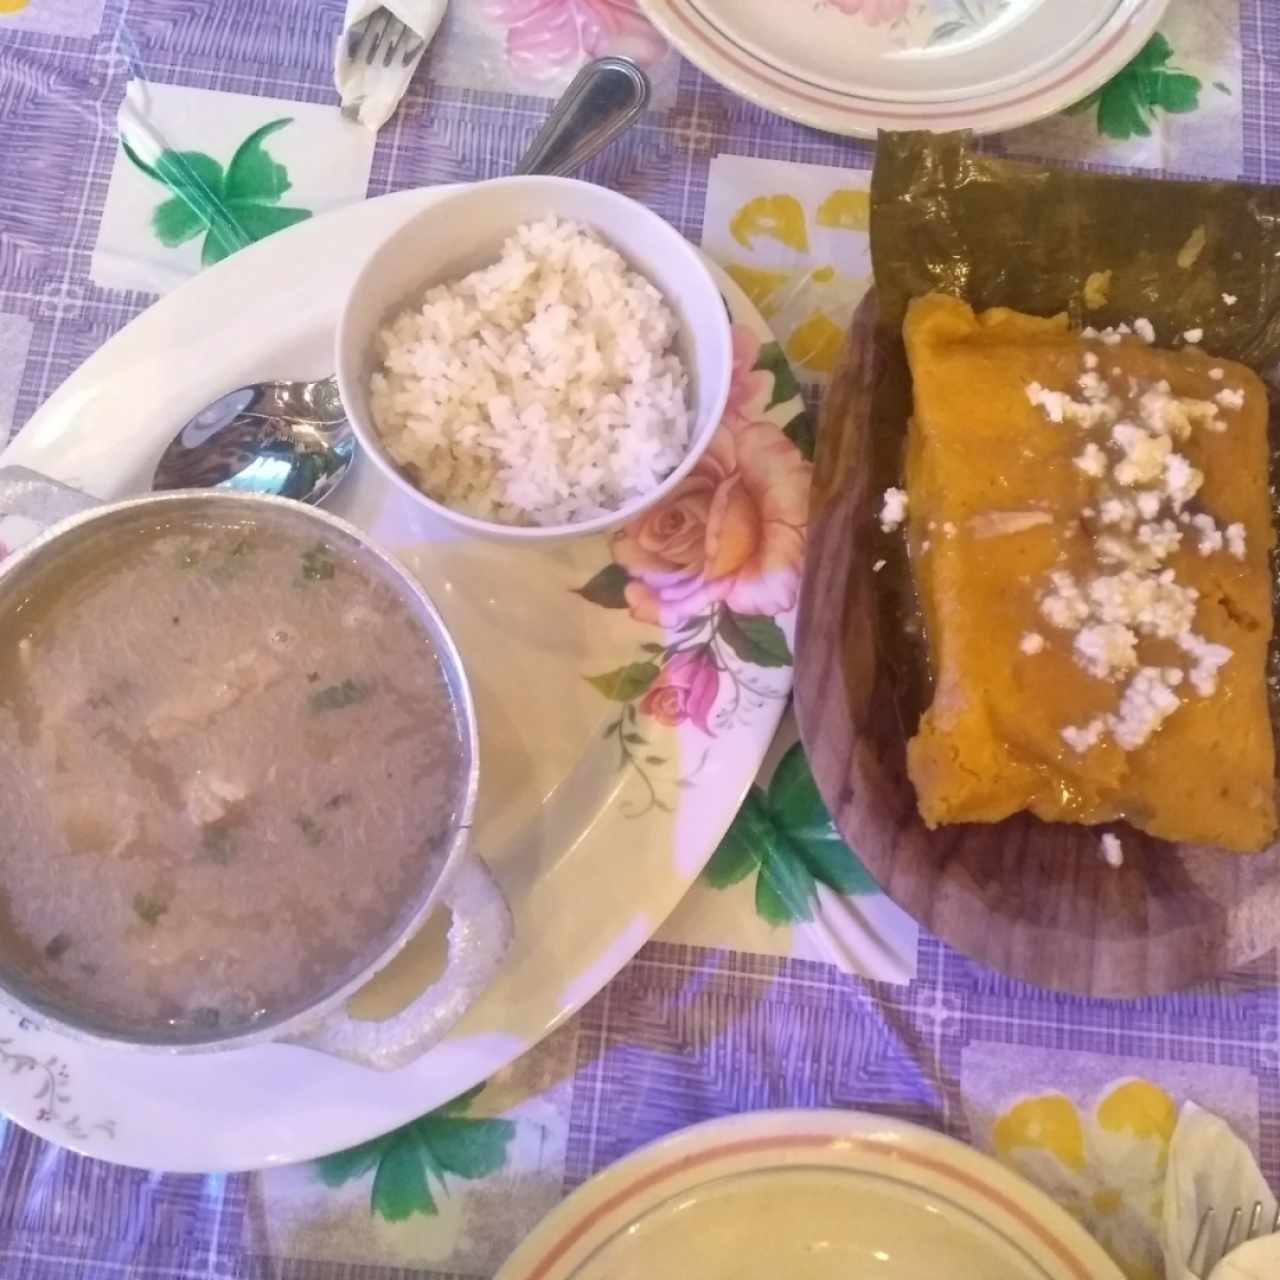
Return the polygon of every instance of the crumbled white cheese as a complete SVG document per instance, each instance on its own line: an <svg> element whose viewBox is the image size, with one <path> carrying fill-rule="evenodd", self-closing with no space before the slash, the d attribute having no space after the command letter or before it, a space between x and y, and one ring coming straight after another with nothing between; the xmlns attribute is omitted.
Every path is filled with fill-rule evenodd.
<svg viewBox="0 0 1280 1280"><path fill-rule="evenodd" d="M887 561L882 558L875 561L872 566L873 573L878 573L886 566Z"/></svg>
<svg viewBox="0 0 1280 1280"><path fill-rule="evenodd" d="M1103 623L1083 627L1076 633L1073 645L1075 660L1089 674L1099 679L1110 680L1134 668L1137 664L1136 646L1137 636L1131 629L1117 623Z"/></svg>
<svg viewBox="0 0 1280 1280"><path fill-rule="evenodd" d="M1087 351L1084 355L1083 360L1084 368L1091 371L1096 370L1099 364L1099 358L1095 352L1091 351Z"/></svg>
<svg viewBox="0 0 1280 1280"><path fill-rule="evenodd" d="M1081 454L1074 458L1074 465L1087 475L1096 478L1101 478L1106 474L1108 465L1106 455L1100 446L1093 442L1088 442Z"/></svg>
<svg viewBox="0 0 1280 1280"><path fill-rule="evenodd" d="M1167 519L1157 522L1146 522L1137 529L1137 541L1148 550L1156 563L1165 560L1177 550L1181 540L1181 532L1173 521Z"/></svg>
<svg viewBox="0 0 1280 1280"><path fill-rule="evenodd" d="M1056 570L1050 574L1051 589L1041 598L1039 607L1042 614L1052 626L1065 630L1074 630L1086 621L1090 614L1090 604L1070 571Z"/></svg>
<svg viewBox="0 0 1280 1280"><path fill-rule="evenodd" d="M1158 515L1162 502L1161 496L1153 491L1148 490L1137 493L1136 504L1139 515L1145 520L1152 520Z"/></svg>
<svg viewBox="0 0 1280 1280"><path fill-rule="evenodd" d="M1182 454L1172 453L1165 459L1164 488L1176 511L1180 511L1200 488L1204 481L1203 473L1193 467Z"/></svg>
<svg viewBox="0 0 1280 1280"><path fill-rule="evenodd" d="M1019 643L1019 648L1022 653L1028 655L1034 655L1040 653L1045 648L1045 640L1041 633L1033 631L1027 631L1022 636Z"/></svg>
<svg viewBox="0 0 1280 1280"><path fill-rule="evenodd" d="M919 549L922 554L926 553L930 550L931 544L930 540L926 539L920 545Z"/></svg>
<svg viewBox="0 0 1280 1280"><path fill-rule="evenodd" d="M1071 398L1064 392L1049 390L1038 382L1034 381L1027 384L1025 389L1028 400L1032 405L1042 409L1051 422L1063 423L1065 414L1065 407Z"/></svg>
<svg viewBox="0 0 1280 1280"><path fill-rule="evenodd" d="M1123 750L1132 751L1142 746L1180 705L1180 699L1167 687L1160 668L1142 667L1137 670L1126 687L1116 713L1109 718L1109 726L1116 742Z"/></svg>
<svg viewBox="0 0 1280 1280"><path fill-rule="evenodd" d="M1224 387L1213 396L1216 403L1226 409L1237 410L1243 408L1245 397L1244 390L1237 388Z"/></svg>
<svg viewBox="0 0 1280 1280"><path fill-rule="evenodd" d="M1128 487L1152 482L1159 477L1171 452L1171 443L1168 436L1151 434L1131 422L1122 421L1115 424L1111 432L1111 440L1124 452L1124 459L1114 467L1114 478L1118 484Z"/></svg>
<svg viewBox="0 0 1280 1280"><path fill-rule="evenodd" d="M880 520L882 531L891 532L899 527L906 517L908 506L908 496L904 490L894 487L886 488L883 496Z"/></svg>
<svg viewBox="0 0 1280 1280"><path fill-rule="evenodd" d="M1224 530L1228 552L1236 559L1243 560L1246 554L1246 531L1244 525L1239 522L1233 522Z"/></svg>
<svg viewBox="0 0 1280 1280"><path fill-rule="evenodd" d="M1099 509L1099 518L1102 524L1108 526L1116 526L1127 532L1131 530L1136 522L1135 505L1127 499L1118 497L1108 497L1103 500Z"/></svg>
<svg viewBox="0 0 1280 1280"><path fill-rule="evenodd" d="M1220 367L1213 367L1207 372L1211 380L1220 381L1224 378L1224 370Z"/></svg>
<svg viewBox="0 0 1280 1280"><path fill-rule="evenodd" d="M1191 517L1190 523L1198 532L1197 550L1202 557L1206 557L1221 550L1224 543L1223 534L1217 527L1212 517L1203 513L1197 513Z"/></svg>
<svg viewBox="0 0 1280 1280"><path fill-rule="evenodd" d="M948 538L954 537L957 531L957 527L953 521L945 521L942 527L944 535Z"/></svg>
<svg viewBox="0 0 1280 1280"><path fill-rule="evenodd" d="M1111 832L1103 833L1100 839L1100 849L1103 860L1110 868L1117 869L1123 865L1124 859L1123 848L1118 837Z"/></svg>
<svg viewBox="0 0 1280 1280"><path fill-rule="evenodd" d="M1106 332L1101 335L1101 340L1107 345L1111 346L1118 345L1121 340L1121 335L1116 332Z"/></svg>
<svg viewBox="0 0 1280 1280"><path fill-rule="evenodd" d="M1194 427L1203 427L1212 430L1218 428L1217 408L1212 402L1188 397L1177 397L1170 394L1167 382L1162 382L1139 396L1139 414L1145 426L1154 434L1168 434L1180 440L1186 440Z"/></svg>
<svg viewBox="0 0 1280 1280"><path fill-rule="evenodd" d="M1188 673L1189 682L1202 697L1211 697L1216 691L1218 670L1233 657L1233 651L1229 647L1211 642L1187 629L1176 638L1178 646L1193 659L1194 665Z"/></svg>
<svg viewBox="0 0 1280 1280"><path fill-rule="evenodd" d="M1198 593L1195 588L1182 586L1176 582L1172 570L1167 569L1156 575L1126 569L1116 574L1099 576L1089 583L1087 591L1089 612L1100 621L1120 623L1134 628L1142 634L1162 638L1172 638L1189 629L1193 621Z"/></svg>
<svg viewBox="0 0 1280 1280"><path fill-rule="evenodd" d="M1061 731L1062 737L1073 750L1080 754L1084 754L1100 740L1107 726L1103 718L1096 717L1082 726L1066 726Z"/></svg>
<svg viewBox="0 0 1280 1280"><path fill-rule="evenodd" d="M1203 340L1204 332L1201 327L1189 329L1182 334L1184 341L1193 345L1198 344Z"/></svg>
<svg viewBox="0 0 1280 1280"><path fill-rule="evenodd" d="M1140 317L1134 321L1134 332L1145 342L1149 344L1154 344L1156 337L1154 327L1151 321L1145 317Z"/></svg>
<svg viewBox="0 0 1280 1280"><path fill-rule="evenodd" d="M1225 305L1229 307L1234 306L1238 300L1237 296L1229 293L1224 292L1221 295L1222 300Z"/></svg>
<svg viewBox="0 0 1280 1280"><path fill-rule="evenodd" d="M1096 371L1087 370L1077 378L1077 383L1085 397L1086 401L1097 402L1105 399L1110 394L1110 389L1107 383Z"/></svg>
<svg viewBox="0 0 1280 1280"><path fill-rule="evenodd" d="M1175 688L1181 685L1185 675L1179 667L1166 667L1163 673L1163 677L1166 684L1171 688Z"/></svg>

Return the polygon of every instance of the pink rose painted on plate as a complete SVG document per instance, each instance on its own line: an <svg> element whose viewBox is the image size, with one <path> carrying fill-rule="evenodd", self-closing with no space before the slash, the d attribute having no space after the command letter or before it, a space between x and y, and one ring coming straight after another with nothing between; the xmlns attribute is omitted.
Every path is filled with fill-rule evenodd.
<svg viewBox="0 0 1280 1280"><path fill-rule="evenodd" d="M668 763L646 736L645 720L667 728L691 726L708 737L786 693L752 670L790 667L792 660L788 639L776 619L796 607L804 558L811 465L799 445L811 446L808 421L793 378L777 342L763 344L749 329L733 326L733 378L728 404L717 435L688 476L660 503L611 536L611 562L577 592L593 604L629 612L634 621L658 629L657 638L641 643L636 659L614 670L586 678L621 710L604 732L618 747L620 767L634 769L647 789L647 802L637 812L669 807L660 800L651 772Z"/></svg>
<svg viewBox="0 0 1280 1280"><path fill-rule="evenodd" d="M640 712L672 728L689 721L709 736L715 735L708 723L708 716L715 702L719 688L719 673L705 650L678 652L668 661L640 702Z"/></svg>
<svg viewBox="0 0 1280 1280"><path fill-rule="evenodd" d="M667 43L640 11L636 0L484 0L483 13L492 23L506 31L505 56L511 71L523 79L543 81L564 79L586 60L608 54L626 55L649 69L667 54Z"/></svg>

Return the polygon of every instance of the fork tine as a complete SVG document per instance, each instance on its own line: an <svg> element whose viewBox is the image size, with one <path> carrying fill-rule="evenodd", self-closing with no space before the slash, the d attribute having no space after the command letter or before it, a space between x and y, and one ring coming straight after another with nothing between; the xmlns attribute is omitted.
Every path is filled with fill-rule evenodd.
<svg viewBox="0 0 1280 1280"><path fill-rule="evenodd" d="M347 37L347 58L352 61L356 61L361 44L367 33L369 18L365 18L351 27Z"/></svg>
<svg viewBox="0 0 1280 1280"><path fill-rule="evenodd" d="M1208 1207L1201 1216L1190 1251L1187 1262L1188 1269L1197 1274L1202 1273L1198 1261L1202 1244L1205 1246L1205 1260L1208 1261L1209 1254L1208 1237L1209 1230L1214 1214L1213 1207Z"/></svg>
<svg viewBox="0 0 1280 1280"><path fill-rule="evenodd" d="M402 58L402 65L407 67L425 46L425 42L415 34L411 38L407 43Z"/></svg>
<svg viewBox="0 0 1280 1280"><path fill-rule="evenodd" d="M401 20L393 18L388 25L384 40L385 50L382 64L385 68L390 66L408 30L407 26Z"/></svg>
<svg viewBox="0 0 1280 1280"><path fill-rule="evenodd" d="M369 21L369 31L372 37L363 53L364 61L369 65L373 65L376 55L385 35L389 25L395 20L388 10L380 7L371 17Z"/></svg>
<svg viewBox="0 0 1280 1280"><path fill-rule="evenodd" d="M1257 1236L1259 1223L1263 1209L1263 1205L1261 1201L1255 1201L1251 1213L1248 1224L1247 1232L1245 1236L1245 1241L1251 1241Z"/></svg>
<svg viewBox="0 0 1280 1280"><path fill-rule="evenodd" d="M1233 1211L1226 1230L1218 1256L1218 1263L1232 1250L1235 1232L1242 1215L1241 1207L1237 1206Z"/></svg>

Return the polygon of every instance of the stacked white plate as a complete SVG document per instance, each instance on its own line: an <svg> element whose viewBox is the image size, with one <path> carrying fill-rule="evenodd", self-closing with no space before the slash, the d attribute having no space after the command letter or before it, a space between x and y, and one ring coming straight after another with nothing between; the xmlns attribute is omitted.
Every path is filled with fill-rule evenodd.
<svg viewBox="0 0 1280 1280"><path fill-rule="evenodd" d="M641 7L675 46L705 72L747 99L805 124L845 135L874 137L878 130L1003 130L1034 121L1078 102L1103 84L1137 54L1155 30L1169 0L792 0L640 0Z"/></svg>

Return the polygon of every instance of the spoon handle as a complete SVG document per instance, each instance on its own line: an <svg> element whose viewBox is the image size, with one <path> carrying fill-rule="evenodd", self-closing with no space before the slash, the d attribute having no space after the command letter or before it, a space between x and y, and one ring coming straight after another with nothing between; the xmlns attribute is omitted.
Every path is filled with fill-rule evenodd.
<svg viewBox="0 0 1280 1280"><path fill-rule="evenodd" d="M586 163L633 122L646 105L650 90L649 81L643 70L629 59L609 55L585 65L574 78L515 169L516 174L564 175Z"/></svg>

